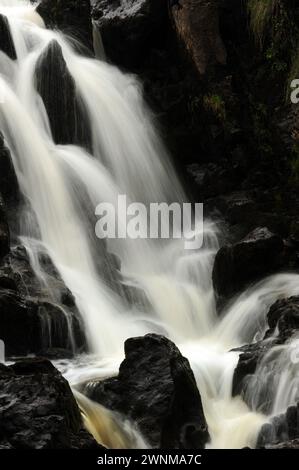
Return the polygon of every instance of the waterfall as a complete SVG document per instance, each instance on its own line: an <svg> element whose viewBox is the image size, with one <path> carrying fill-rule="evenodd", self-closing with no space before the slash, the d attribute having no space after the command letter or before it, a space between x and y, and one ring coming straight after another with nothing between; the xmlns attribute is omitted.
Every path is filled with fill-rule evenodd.
<svg viewBox="0 0 299 470"><path fill-rule="evenodd" d="M100 405L95 403L77 391L73 390L75 396L80 407L85 425L88 431L96 438L97 442L108 448L121 449L126 449L130 448L137 449L145 449L149 447L133 424L128 421L123 419L122 417Z"/></svg>
<svg viewBox="0 0 299 470"><path fill-rule="evenodd" d="M58 32L48 30L28 0L0 0L0 14L7 15L17 57L15 62L0 52L0 88L5 100L0 106L0 127L12 156L19 184L24 197L24 211L18 235L31 247L32 266L38 277L43 277L43 269L38 260L38 249L47 252L65 283L74 295L85 326L90 355L77 358L77 362L61 366L65 376L73 386L89 378L103 378L116 373L123 355L123 343L127 338L152 332L163 334L172 339L190 361L202 399L211 438L210 448L255 446L259 430L274 412L283 410L296 399L294 389L287 384L293 371L285 368L284 348L271 351L261 366L261 373L271 374L273 364L277 364L275 381L278 385L277 395L273 400L273 409L267 413L258 406L259 398L249 391L256 404L251 408L239 397L232 398L233 373L240 353L230 350L259 339L267 328L266 313L271 304L280 297L299 294L299 276L290 274L273 276L254 286L234 300L219 319L217 313L211 277L214 257L219 247L217 229L213 222L206 221L204 225L204 245L199 251L184 250L184 240L142 240L116 239L107 241L107 249L121 258L123 285L140 291L146 300L131 306L120 293L116 292L99 270L97 264L99 244L86 221L94 219L96 205L101 202L116 203L118 195L125 194L130 202L141 202L148 206L153 202L186 202L187 198L142 98L142 90L137 80L103 61L83 57L76 52L70 40ZM35 74L40 59L53 40L59 45L68 70L75 84L77 95L84 107L91 132L91 149L70 145L56 145L45 106L37 92ZM98 439L111 447L146 446L136 430L116 416L75 392L88 428ZM115 440L110 440L103 423L111 430L117 428Z"/></svg>
<svg viewBox="0 0 299 470"><path fill-rule="evenodd" d="M287 407L299 401L299 366L298 349L299 343L298 336L294 335L286 344L275 346L263 357L259 365L256 373L251 379L247 385L246 390L246 397L252 408L258 410L263 410L272 417L276 416L286 411Z"/></svg>

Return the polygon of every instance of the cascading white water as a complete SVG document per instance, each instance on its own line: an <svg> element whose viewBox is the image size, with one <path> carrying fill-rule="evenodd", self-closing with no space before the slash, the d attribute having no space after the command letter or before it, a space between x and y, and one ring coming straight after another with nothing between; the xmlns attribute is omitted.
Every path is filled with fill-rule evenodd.
<svg viewBox="0 0 299 470"><path fill-rule="evenodd" d="M254 410L264 410L266 407L267 413L271 416L276 416L284 412L290 404L296 404L299 400L299 337L296 335L286 343L287 344L275 346L263 357L259 365L256 373L250 380L246 388L246 399Z"/></svg>
<svg viewBox="0 0 299 470"><path fill-rule="evenodd" d="M33 252L41 247L48 252L66 284L75 296L78 307L84 321L92 356L84 357L82 367L74 368L72 364L64 365L64 374L73 385L88 378L106 377L115 373L122 358L123 342L129 337L154 332L165 334L177 343L183 353L189 358L197 380L211 437L210 448L254 446L259 428L269 418L258 411L251 411L240 397L232 398L233 373L238 359L238 353L229 350L258 339L265 332L267 308L278 298L299 293L299 275L281 275L272 277L255 286L236 299L222 318L217 318L211 278L213 260L218 247L217 233L213 224L206 222L204 229L204 247L197 251L184 250L184 240L135 240L117 239L109 242L109 250L121 257L124 279L145 293L149 305L129 310L126 302L112 290L98 273L96 263L95 237L84 224L86 214L93 216L97 204L103 201L116 203L118 194L125 194L129 201L143 202L147 205L152 202L185 202L186 198L142 100L142 92L135 78L104 62L85 58L75 53L71 45L62 34L44 29L42 20L27 1L0 0L0 12L8 17L17 56L16 64L0 52L0 86L5 99L0 108L0 126L12 155L19 183L27 202L29 213L20 229L20 236L25 237L32 250L33 267L40 278L44 272ZM92 129L93 157L84 149L74 146L59 146L54 144L44 106L36 91L34 75L38 59L52 40L59 42L68 68L75 82L77 91L84 103ZM290 393L282 406L287 406L295 397ZM85 408L90 410L90 403L82 398Z"/></svg>

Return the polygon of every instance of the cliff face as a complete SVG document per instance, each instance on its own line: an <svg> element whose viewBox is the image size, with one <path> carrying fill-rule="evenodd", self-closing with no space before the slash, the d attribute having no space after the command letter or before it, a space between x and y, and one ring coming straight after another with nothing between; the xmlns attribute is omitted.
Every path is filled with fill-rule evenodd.
<svg viewBox="0 0 299 470"><path fill-rule="evenodd" d="M116 64L123 68L132 69L138 68L143 61L145 55L149 53L153 46L163 40L165 33L164 28L167 23L167 1L151 0L101 0L92 2L93 6L92 14L95 21L102 34L104 46L107 56L111 62Z"/></svg>
<svg viewBox="0 0 299 470"><path fill-rule="evenodd" d="M269 1L264 9L260 0L245 2L241 0L185 0L160 3L160 15L155 0L136 2L119 2L94 1L92 15L101 32L109 59L126 70L137 73L143 82L147 99L156 112L165 138L171 150L178 168L193 189L192 194L197 200L204 200L210 209L217 208L231 225L237 237L243 237L251 230L266 223L267 227L298 242L296 215L299 204L297 200L298 174L298 112L296 106L291 104L289 96L291 79L299 75L299 60L296 56L298 42L299 6L292 0ZM140 48L132 64L130 51L135 48ZM156 24L150 37L145 25ZM123 52L118 60L120 46ZM240 206L246 211L237 211Z"/></svg>
<svg viewBox="0 0 299 470"><path fill-rule="evenodd" d="M76 40L83 46L85 53L92 50L92 25L90 19L90 10L91 12L90 0L70 0L66 1L56 0L42 0L39 4L37 11L43 19L47 27L53 28L57 28Z"/></svg>
<svg viewBox="0 0 299 470"><path fill-rule="evenodd" d="M185 0L181 7L173 8L172 14L174 21L178 37L184 46L196 68L201 75L205 74L209 66L217 64L225 65L227 53L219 31L219 22L218 5L216 0Z"/></svg>

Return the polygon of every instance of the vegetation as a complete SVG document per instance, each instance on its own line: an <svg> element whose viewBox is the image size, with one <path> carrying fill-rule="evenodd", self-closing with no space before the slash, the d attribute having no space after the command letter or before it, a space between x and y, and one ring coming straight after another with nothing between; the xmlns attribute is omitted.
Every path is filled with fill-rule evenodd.
<svg viewBox="0 0 299 470"><path fill-rule="evenodd" d="M226 117L226 112L225 103L223 99L220 95L216 94L211 94L209 95L205 95L203 99L204 107L208 110L212 112L220 121L224 121Z"/></svg>
<svg viewBox="0 0 299 470"><path fill-rule="evenodd" d="M290 83L295 78L299 78L299 50L298 7L294 7L292 0L248 0L248 10L250 18L250 26L258 45L264 54L265 61L268 76L277 82L285 82L285 95L287 100L289 100L290 90Z"/></svg>
<svg viewBox="0 0 299 470"><path fill-rule="evenodd" d="M251 28L258 43L262 46L267 32L267 27L272 23L274 18L278 18L283 12L281 0L248 0L248 8L250 16L250 22Z"/></svg>

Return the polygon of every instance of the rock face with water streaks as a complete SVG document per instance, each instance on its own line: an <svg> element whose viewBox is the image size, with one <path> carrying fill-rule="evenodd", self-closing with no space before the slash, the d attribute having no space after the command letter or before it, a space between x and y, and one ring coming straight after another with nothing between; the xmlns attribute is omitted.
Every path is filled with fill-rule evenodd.
<svg viewBox="0 0 299 470"><path fill-rule="evenodd" d="M12 247L10 252L5 256L0 264L0 338L5 341L7 355L25 355L31 353L41 354L49 356L71 356L75 351L79 352L85 349L86 342L80 315L77 309L74 298L67 288L47 255L41 253L39 262L44 271L44 280L38 279L31 266L26 249L22 246Z"/></svg>
<svg viewBox="0 0 299 470"><path fill-rule="evenodd" d="M258 448L278 449L285 449L290 448L295 449L299 449L299 402L297 405L289 406L286 412L272 418L271 421L263 426L258 436L257 445Z"/></svg>
<svg viewBox="0 0 299 470"><path fill-rule="evenodd" d="M101 33L108 60L126 70L138 74L144 86L146 99L159 116L165 138L174 157L178 159L180 165L185 161L204 158L205 153L210 157L219 139L216 135L210 136L215 128L215 122L211 123L202 107L202 95L206 89L206 85L202 80L206 73L225 60L225 50L219 32L217 7L216 2L198 0L178 2L182 8L167 0L113 0L94 0L92 14L93 18Z"/></svg>
<svg viewBox="0 0 299 470"><path fill-rule="evenodd" d="M241 352L237 366L234 373L233 384L233 395L244 394L248 382L255 373L258 365L265 355L274 346L284 344L298 332L299 328L299 296L294 296L289 298L279 299L271 306L267 314L268 328L262 340L249 344L237 349Z"/></svg>
<svg viewBox="0 0 299 470"><path fill-rule="evenodd" d="M270 342L259 341L255 343L243 346L237 349L240 353L239 360L234 372L233 381L233 396L242 395L244 398L244 393L246 389L247 384L255 373L259 362L268 351L273 346L278 343L276 341Z"/></svg>
<svg viewBox="0 0 299 470"><path fill-rule="evenodd" d="M172 2L157 0L111 0L95 0L92 14L101 32L108 57L115 63L127 68L138 67L151 48L155 48L163 36L167 34L169 21L167 18L168 14L174 24L178 38L200 74L204 74L209 65L226 64L226 51L219 32L219 24L217 2L209 0L185 0L181 2Z"/></svg>
<svg viewBox="0 0 299 470"><path fill-rule="evenodd" d="M235 244L222 247L216 255L213 271L213 281L215 290L220 297L229 297L244 288L247 284L256 280L273 272L283 265L284 245L283 240L278 236L269 231L267 228L257 228L243 239Z"/></svg>
<svg viewBox="0 0 299 470"><path fill-rule="evenodd" d="M12 206L13 209L17 204L20 198L18 182L13 165L10 153L4 143L4 140L0 131L0 191L4 201L7 206Z"/></svg>
<svg viewBox="0 0 299 470"><path fill-rule="evenodd" d="M68 69L60 46L57 42L53 40L39 58L35 72L36 82L36 87L43 100L49 119L54 140L56 144L76 144L87 148L90 147L90 138L88 122L86 115L77 92L75 83Z"/></svg>
<svg viewBox="0 0 299 470"><path fill-rule="evenodd" d="M169 340L161 336L151 334L143 337L128 339L125 344L125 359L121 365L118 377L106 380L95 385L87 386L86 391L90 398L102 404L108 408L120 412L134 421L142 433L152 446L166 448L203 448L209 437L200 397L193 373L187 360L180 353L176 346Z"/></svg>
<svg viewBox="0 0 299 470"><path fill-rule="evenodd" d="M118 65L129 69L138 67L150 49L157 44L167 28L167 1L162 0L96 0L93 7L92 14L95 21L101 33L106 54L111 61Z"/></svg>
<svg viewBox="0 0 299 470"><path fill-rule="evenodd" d="M49 361L37 359L28 359L7 367L0 365L0 386L1 390L0 403L0 449L96 449L100 448L89 434L84 431L78 407L67 382Z"/></svg>
<svg viewBox="0 0 299 470"><path fill-rule="evenodd" d="M43 19L47 27L61 30L66 34L83 44L85 47L91 51L93 50L92 41L92 32L91 13L90 0L40 0L37 11Z"/></svg>
<svg viewBox="0 0 299 470"><path fill-rule="evenodd" d="M290 338L299 329L299 296L296 296L285 299L280 299L272 305L270 309L267 317L270 330L267 334L273 334L277 331L277 335L281 342L284 342Z"/></svg>
<svg viewBox="0 0 299 470"><path fill-rule="evenodd" d="M12 39L9 26L8 21L6 17L0 14L0 36L1 40L0 45L0 50L4 52L6 54L12 59L16 59L16 53L14 45Z"/></svg>

